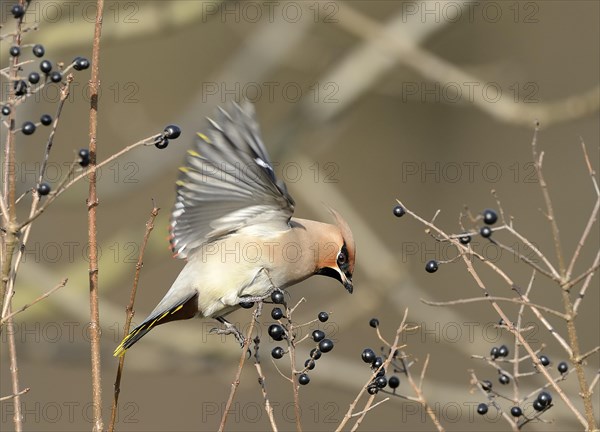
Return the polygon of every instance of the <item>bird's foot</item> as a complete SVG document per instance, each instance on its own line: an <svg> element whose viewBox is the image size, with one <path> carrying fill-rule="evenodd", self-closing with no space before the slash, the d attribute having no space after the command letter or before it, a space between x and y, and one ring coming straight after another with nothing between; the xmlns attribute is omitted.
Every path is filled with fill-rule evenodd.
<svg viewBox="0 0 600 432"><path fill-rule="evenodd" d="M221 317L215 318L226 327L224 328L212 328L209 332L210 334L227 335L233 334L238 342L239 342L241 347L243 347L245 343L246 339L238 328L233 324Z"/></svg>

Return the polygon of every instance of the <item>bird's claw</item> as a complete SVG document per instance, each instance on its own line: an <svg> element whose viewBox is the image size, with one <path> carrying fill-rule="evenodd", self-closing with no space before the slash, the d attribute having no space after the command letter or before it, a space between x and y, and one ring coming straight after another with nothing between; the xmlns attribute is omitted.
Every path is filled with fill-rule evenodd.
<svg viewBox="0 0 600 432"><path fill-rule="evenodd" d="M246 339L241 332L235 325L230 323L227 321L223 321L222 323L226 328L212 328L209 332L210 334L227 335L233 334L238 342L242 348L245 344Z"/></svg>

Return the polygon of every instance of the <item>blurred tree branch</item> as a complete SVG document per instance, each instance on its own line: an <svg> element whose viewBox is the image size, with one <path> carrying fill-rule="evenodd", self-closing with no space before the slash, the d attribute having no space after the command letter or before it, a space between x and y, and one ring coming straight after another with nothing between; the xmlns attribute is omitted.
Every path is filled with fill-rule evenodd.
<svg viewBox="0 0 600 432"><path fill-rule="evenodd" d="M360 12L347 3L337 2L339 9L337 25L349 32L368 41L367 49L379 51L378 55L382 57L391 54L400 62L412 68L432 81L459 86L464 94L469 94L474 105L498 120L522 126L530 127L535 119L546 125L563 122L585 116L595 112L600 108L600 84L584 92L567 97L559 101L535 104L515 103L511 100L502 99L492 102L486 100L481 92L471 92L472 87L483 87L486 83L457 66L419 47L418 43L422 37L410 38L402 31L394 31L396 24L395 20L387 26L383 25ZM324 111L328 111L327 118L342 109L345 104L330 104L325 108L321 103L318 110L311 106L314 116L324 115ZM374 85L382 70L381 63L377 63L371 72L364 70L370 67L368 63L360 68L360 72L370 76ZM343 88L340 82L347 81L347 68L336 68L338 75L333 74L328 77ZM364 92L369 87L363 82L356 90ZM355 99L359 94L352 94L350 101ZM351 76L357 76L355 71ZM367 54L360 54L359 58ZM352 61L347 62L350 66Z"/></svg>

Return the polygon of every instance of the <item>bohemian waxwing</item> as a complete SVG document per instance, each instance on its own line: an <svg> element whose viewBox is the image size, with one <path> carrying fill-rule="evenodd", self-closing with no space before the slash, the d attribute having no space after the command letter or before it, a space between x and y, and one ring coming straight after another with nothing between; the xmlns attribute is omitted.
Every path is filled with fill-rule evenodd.
<svg viewBox="0 0 600 432"><path fill-rule="evenodd" d="M275 290L281 290L317 274L333 277L343 284L349 294L353 292L352 278L355 261L355 244L351 230L339 213L330 208L336 224L332 225L311 220L293 218L294 202L283 181L277 179L262 140L252 104L247 103L242 106L234 105L231 114L220 108L216 122L208 118L208 134L198 133L199 139L188 155L177 184L177 195L170 223L170 244L176 257L186 259L187 263L167 293L147 318L125 337L113 354L119 356L157 325L194 316L215 318L227 326L227 332L241 336L223 317L239 308L241 303L261 301Z"/></svg>

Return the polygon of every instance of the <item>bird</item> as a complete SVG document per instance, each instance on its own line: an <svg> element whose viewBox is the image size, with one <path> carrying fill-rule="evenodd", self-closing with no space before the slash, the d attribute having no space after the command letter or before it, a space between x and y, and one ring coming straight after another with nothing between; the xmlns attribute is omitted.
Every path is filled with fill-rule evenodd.
<svg viewBox="0 0 600 432"><path fill-rule="evenodd" d="M335 209L327 207L333 218L333 224L294 217L295 203L283 181L277 178L261 136L254 106L246 101L226 109L219 107L214 120L207 117L206 133L200 133L192 148L188 151L176 185L176 197L169 228L170 247L175 257L186 260L186 264L162 299L146 319L126 336L114 351L114 356L120 356L157 325L195 317L215 319L226 327L219 332L234 334L243 347L243 335L224 317L242 306L261 301L276 291L281 291L314 275L323 275L338 280L351 295L356 251L354 237L349 225Z"/></svg>

